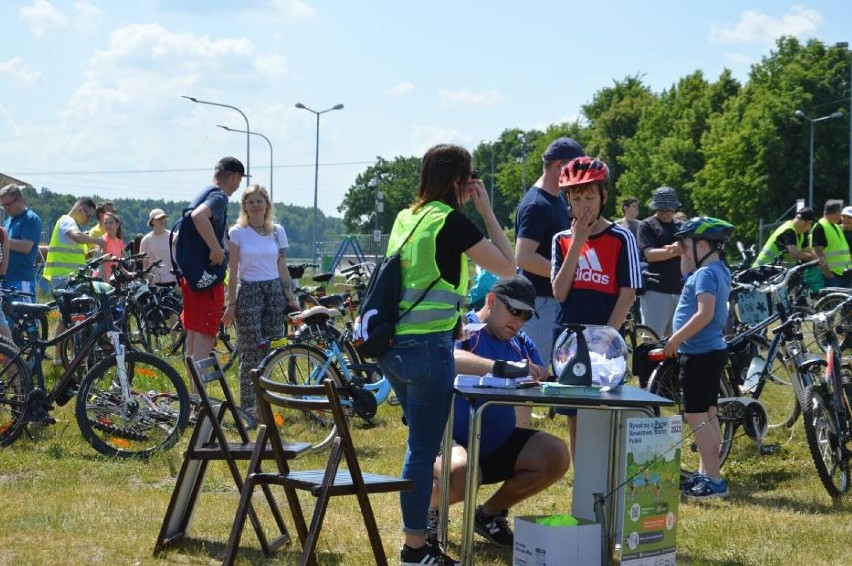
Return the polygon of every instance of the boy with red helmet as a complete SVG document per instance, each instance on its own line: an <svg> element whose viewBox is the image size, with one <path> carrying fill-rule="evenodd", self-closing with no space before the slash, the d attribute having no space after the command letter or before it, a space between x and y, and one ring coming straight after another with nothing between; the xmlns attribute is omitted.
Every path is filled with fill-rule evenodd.
<svg viewBox="0 0 852 566"><path fill-rule="evenodd" d="M636 241L629 230L611 222L602 216L603 207L608 200L609 171L605 163L597 159L583 156L573 159L563 169L559 184L567 194L574 216L570 229L558 233L553 237L551 267L551 280L554 297L560 303L554 327L554 339L561 333L566 323L604 325L620 329L635 298L635 290L641 287L642 278ZM575 449L575 416L567 411L557 411L569 415L572 457Z"/></svg>

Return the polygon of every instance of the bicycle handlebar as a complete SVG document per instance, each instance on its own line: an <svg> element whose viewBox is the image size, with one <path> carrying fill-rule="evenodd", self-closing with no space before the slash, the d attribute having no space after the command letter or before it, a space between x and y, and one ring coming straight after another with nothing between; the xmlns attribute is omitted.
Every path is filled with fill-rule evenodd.
<svg viewBox="0 0 852 566"><path fill-rule="evenodd" d="M815 266L820 263L820 259L816 259L788 268L782 273L770 277L766 282L758 283L750 283L736 282L737 286L752 290L756 290L768 293L773 293L786 287L792 275L807 268Z"/></svg>
<svg viewBox="0 0 852 566"><path fill-rule="evenodd" d="M815 322L821 324L827 323L828 319L833 317L852 300L852 295L849 296L830 311L826 311L813 314L806 317L805 320L811 322Z"/></svg>

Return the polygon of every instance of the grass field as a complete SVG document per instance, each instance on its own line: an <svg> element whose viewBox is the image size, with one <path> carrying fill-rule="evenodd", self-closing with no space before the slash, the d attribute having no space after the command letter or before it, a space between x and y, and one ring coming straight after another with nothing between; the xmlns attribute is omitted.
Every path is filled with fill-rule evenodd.
<svg viewBox="0 0 852 566"><path fill-rule="evenodd" d="M157 559L151 553L190 431L177 447L146 462L112 460L100 456L83 441L73 417L73 402L55 412L59 424L48 428L33 428L13 445L0 451L0 487L3 499L3 528L0 532L0 564L214 564L220 562L239 496L223 464L213 463L190 532L191 538ZM804 438L800 421L791 430L771 431L770 441L780 443L780 451L770 456L756 456L752 441L740 436L724 471L731 485L732 497L727 501L681 504L678 537L678 565L830 565L847 563L845 544L852 534L852 513L849 501L832 502L818 481ZM354 498L333 498L319 544L319 562L326 565L371 564L373 560ZM355 439L363 468L375 472L398 474L406 436L399 408L383 405L372 428L354 420ZM401 537L397 495L371 497L390 564L396 564ZM512 510L512 515L559 513L570 511L573 472L569 472L557 485ZM294 564L300 548L298 543L267 560L262 554L250 526L242 538L239 564ZM496 549L477 539L475 552L477 564L511 564L511 551ZM450 515L450 554L459 555L461 506L456 505ZM564 422L537 417L535 425L565 437ZM305 462L308 467L320 467L324 454Z"/></svg>

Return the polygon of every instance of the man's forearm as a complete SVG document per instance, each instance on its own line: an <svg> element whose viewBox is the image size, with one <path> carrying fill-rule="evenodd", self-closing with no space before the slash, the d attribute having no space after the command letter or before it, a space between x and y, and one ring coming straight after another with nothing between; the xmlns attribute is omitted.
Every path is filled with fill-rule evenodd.
<svg viewBox="0 0 852 566"><path fill-rule="evenodd" d="M202 215L192 215L192 220L200 236L210 250L221 249L221 244L217 241L212 224L209 218Z"/></svg>

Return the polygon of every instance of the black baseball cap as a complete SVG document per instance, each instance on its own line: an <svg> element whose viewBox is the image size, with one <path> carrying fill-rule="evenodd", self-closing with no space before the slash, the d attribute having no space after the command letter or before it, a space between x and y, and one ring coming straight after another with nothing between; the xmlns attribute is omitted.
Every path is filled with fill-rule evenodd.
<svg viewBox="0 0 852 566"><path fill-rule="evenodd" d="M216 172L224 171L225 172L238 173L244 177L249 177L251 176L246 174L244 165L241 161L234 157L224 157L217 162L215 169Z"/></svg>
<svg viewBox="0 0 852 566"><path fill-rule="evenodd" d="M513 308L526 311L532 311L538 319L538 314L535 309L536 292L534 286L528 279L521 275L516 275L510 278L500 279L492 286L491 291L502 298Z"/></svg>

